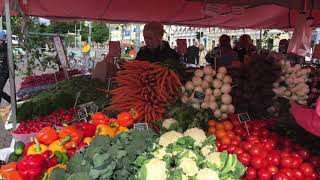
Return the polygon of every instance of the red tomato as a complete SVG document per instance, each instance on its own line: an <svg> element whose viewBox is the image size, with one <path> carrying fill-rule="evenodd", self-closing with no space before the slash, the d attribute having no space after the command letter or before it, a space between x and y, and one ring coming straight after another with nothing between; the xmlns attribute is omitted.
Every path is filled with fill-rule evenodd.
<svg viewBox="0 0 320 180"><path fill-rule="evenodd" d="M292 143L290 139L286 138L285 138L283 142L283 145L287 147L291 147L292 145Z"/></svg>
<svg viewBox="0 0 320 180"><path fill-rule="evenodd" d="M237 146L233 153L237 155L238 155L244 152L244 150L242 148L238 147Z"/></svg>
<svg viewBox="0 0 320 180"><path fill-rule="evenodd" d="M293 161L291 157L290 156L286 156L282 158L280 164L281 162L281 166L285 168L291 168L292 167L292 163Z"/></svg>
<svg viewBox="0 0 320 180"><path fill-rule="evenodd" d="M236 148L236 146L235 146L231 144L231 145L228 146L227 150L229 154L233 154Z"/></svg>
<svg viewBox="0 0 320 180"><path fill-rule="evenodd" d="M263 153L263 148L261 146L257 145L254 145L250 148L249 153L251 156L256 156L261 155L262 151Z"/></svg>
<svg viewBox="0 0 320 180"><path fill-rule="evenodd" d="M288 176L289 178L293 178L294 177L294 173L291 169L287 168L283 168L282 170L281 168L281 172L282 172Z"/></svg>
<svg viewBox="0 0 320 180"><path fill-rule="evenodd" d="M274 165L268 165L266 169L272 174L270 175L273 175L277 173L278 171L278 167Z"/></svg>
<svg viewBox="0 0 320 180"><path fill-rule="evenodd" d="M249 151L250 149L253 145L253 143L251 142L247 142L249 141L245 142L242 144L242 148L246 151Z"/></svg>
<svg viewBox="0 0 320 180"><path fill-rule="evenodd" d="M317 179L317 173L315 172L314 171L310 177L314 179L315 180Z"/></svg>
<svg viewBox="0 0 320 180"><path fill-rule="evenodd" d="M314 170L312 167L313 166L309 163L303 163L300 167L300 169L303 173L305 176L311 176L313 174Z"/></svg>
<svg viewBox="0 0 320 180"><path fill-rule="evenodd" d="M266 129L262 129L264 130L260 131L262 136L264 137L268 137L270 134L270 132Z"/></svg>
<svg viewBox="0 0 320 180"><path fill-rule="evenodd" d="M233 138L231 141L231 145L233 145L237 147L240 145L241 140L239 139Z"/></svg>
<svg viewBox="0 0 320 180"><path fill-rule="evenodd" d="M227 150L228 146L229 145L223 144L219 147L220 152L221 151Z"/></svg>
<svg viewBox="0 0 320 180"><path fill-rule="evenodd" d="M303 160L307 160L310 156L310 151L304 148L304 149L299 150L298 153Z"/></svg>
<svg viewBox="0 0 320 180"><path fill-rule="evenodd" d="M313 156L309 158L310 163L314 166L312 167L319 167L320 165L320 156Z"/></svg>
<svg viewBox="0 0 320 180"><path fill-rule="evenodd" d="M262 158L264 157L258 156L253 156L251 159L251 164L253 168L257 169L261 169L266 167L267 166L267 162L266 159Z"/></svg>
<svg viewBox="0 0 320 180"><path fill-rule="evenodd" d="M271 174L267 169L260 169L258 172L258 174L259 180L270 180L272 175Z"/></svg>
<svg viewBox="0 0 320 180"><path fill-rule="evenodd" d="M248 167L245 174L246 176L245 175L246 179L251 180L256 179L257 175L257 173L255 169L251 167Z"/></svg>
<svg viewBox="0 0 320 180"><path fill-rule="evenodd" d="M275 143L274 145L273 142L269 140L268 140L264 143L263 144L264 150L266 151L270 151L275 147Z"/></svg>
<svg viewBox="0 0 320 180"><path fill-rule="evenodd" d="M243 165L248 166L250 164L251 160L251 156L247 153L242 153L238 155L238 159Z"/></svg>
<svg viewBox="0 0 320 180"><path fill-rule="evenodd" d="M282 172L280 172L276 173L273 177L273 180L290 180L288 176Z"/></svg>
<svg viewBox="0 0 320 180"><path fill-rule="evenodd" d="M234 119L231 120L231 121L234 127L235 126L236 127L241 125L239 121L240 120Z"/></svg>
<svg viewBox="0 0 320 180"><path fill-rule="evenodd" d="M281 152L280 155L281 158L285 157L289 157L291 155L287 152Z"/></svg>
<svg viewBox="0 0 320 180"><path fill-rule="evenodd" d="M295 178L299 180L300 179L304 179L304 175L302 171L298 169L294 169L292 170Z"/></svg>
<svg viewBox="0 0 320 180"><path fill-rule="evenodd" d="M291 168L292 168L296 169L300 167L300 166L303 161L300 157L292 157L292 159Z"/></svg>

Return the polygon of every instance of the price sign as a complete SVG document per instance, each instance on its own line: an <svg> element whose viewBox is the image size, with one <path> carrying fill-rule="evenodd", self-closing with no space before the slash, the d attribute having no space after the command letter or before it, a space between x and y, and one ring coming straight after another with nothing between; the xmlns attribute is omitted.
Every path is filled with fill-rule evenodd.
<svg viewBox="0 0 320 180"><path fill-rule="evenodd" d="M79 105L80 108L85 108L88 114L89 113L94 113L98 111L99 107L95 104L94 103L92 100L91 102L90 102L83 104Z"/></svg>
<svg viewBox="0 0 320 180"><path fill-rule="evenodd" d="M149 128L147 123L138 123L134 124L134 127L132 128L139 130L139 131L148 130Z"/></svg>
<svg viewBox="0 0 320 180"><path fill-rule="evenodd" d="M200 100L200 101L204 101L205 97L205 93L204 92L196 91L195 90L194 97L194 98Z"/></svg>
<svg viewBox="0 0 320 180"><path fill-rule="evenodd" d="M92 103L89 107L90 107L90 112L95 113L97 112L99 108L96 104Z"/></svg>
<svg viewBox="0 0 320 180"><path fill-rule="evenodd" d="M238 114L238 118L240 123L242 123L250 121L250 117L248 113L246 112L244 113L242 113Z"/></svg>
<svg viewBox="0 0 320 180"><path fill-rule="evenodd" d="M86 108L82 108L78 110L78 115L79 119L81 119L82 121L82 119L86 121L86 119L88 116L88 114Z"/></svg>

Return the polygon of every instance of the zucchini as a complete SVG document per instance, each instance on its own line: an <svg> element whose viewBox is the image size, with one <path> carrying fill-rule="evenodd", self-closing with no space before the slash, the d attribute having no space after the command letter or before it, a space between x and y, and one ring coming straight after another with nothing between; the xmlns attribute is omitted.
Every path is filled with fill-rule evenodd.
<svg viewBox="0 0 320 180"><path fill-rule="evenodd" d="M25 144L21 141L19 141L15 143L14 148L14 153L19 156L22 155L25 147Z"/></svg>

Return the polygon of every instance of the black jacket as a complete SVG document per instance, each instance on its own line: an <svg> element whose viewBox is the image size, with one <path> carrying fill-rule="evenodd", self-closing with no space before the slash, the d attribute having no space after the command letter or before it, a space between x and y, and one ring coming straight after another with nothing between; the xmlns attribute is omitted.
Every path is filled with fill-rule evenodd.
<svg viewBox="0 0 320 180"><path fill-rule="evenodd" d="M163 42L162 46L158 48L153 51L152 52L149 48L145 47L140 48L137 54L136 59L137 60L146 60L154 63L157 62L163 62L168 59L173 60L177 62L179 62L179 55L175 50L171 49L168 42L164 41Z"/></svg>
<svg viewBox="0 0 320 180"><path fill-rule="evenodd" d="M3 74L8 74L9 72L8 64L7 59L8 61L7 57L8 59L7 52L7 44L4 45L4 46L0 48L0 73Z"/></svg>
<svg viewBox="0 0 320 180"><path fill-rule="evenodd" d="M193 45L194 46L189 46L187 50L187 63L196 64L200 63L199 62L199 48Z"/></svg>

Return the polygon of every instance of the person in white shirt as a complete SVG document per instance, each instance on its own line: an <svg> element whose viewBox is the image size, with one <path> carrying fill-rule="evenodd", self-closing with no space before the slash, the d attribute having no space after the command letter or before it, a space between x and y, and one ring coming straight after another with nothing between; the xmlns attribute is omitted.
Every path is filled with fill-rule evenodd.
<svg viewBox="0 0 320 180"><path fill-rule="evenodd" d="M205 49L203 44L200 44L199 47L199 64L197 64L201 67L206 66L207 64L206 57L205 59L207 52Z"/></svg>

